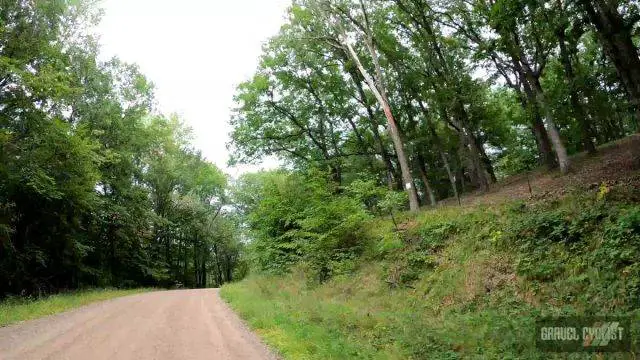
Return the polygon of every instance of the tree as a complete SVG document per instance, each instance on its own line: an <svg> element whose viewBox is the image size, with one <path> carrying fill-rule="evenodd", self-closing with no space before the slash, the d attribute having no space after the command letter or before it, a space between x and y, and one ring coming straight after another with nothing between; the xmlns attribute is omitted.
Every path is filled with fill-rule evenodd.
<svg viewBox="0 0 640 360"><path fill-rule="evenodd" d="M363 25L358 24L351 15L346 15L356 26L360 25L364 32L364 41L374 66L374 78L369 74L362 64L358 55L351 44L346 33L340 34L340 40L342 44L347 50L357 67L369 88L372 92L382 108L387 119L389 133L394 145L401 171L404 183L409 199L409 206L411 211L417 211L419 207L418 197L410 170L408 160L396 121L393 115L385 87L385 83L376 48L374 42L372 32L364 2L360 1L361 10L364 23Z"/></svg>
<svg viewBox="0 0 640 360"><path fill-rule="evenodd" d="M638 50L633 41L632 36L633 29L640 18L640 14L637 3L628 3L625 7L629 15L625 18L618 9L619 1L594 0L596 1L578 0L589 20L594 27L606 55L613 64L635 110L636 117L640 122L640 61Z"/></svg>
<svg viewBox="0 0 640 360"><path fill-rule="evenodd" d="M234 232L238 222L221 210L225 203L226 176L191 147L188 129L175 117L165 117L154 110L153 87L134 65L114 59L104 62L98 60L99 49L91 35L91 29L97 22L99 12L90 1L3 1L0 12L0 298L10 294L40 295L85 286L146 286L171 285L177 281L200 287L213 285L208 276L216 262L227 272L219 281L230 281L242 248ZM214 253L225 256L215 258Z"/></svg>

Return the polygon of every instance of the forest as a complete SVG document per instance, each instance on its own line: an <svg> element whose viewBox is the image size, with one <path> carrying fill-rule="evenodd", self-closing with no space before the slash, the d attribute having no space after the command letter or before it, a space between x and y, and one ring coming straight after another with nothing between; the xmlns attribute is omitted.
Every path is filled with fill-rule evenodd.
<svg viewBox="0 0 640 360"><path fill-rule="evenodd" d="M0 4L0 298L10 295L41 295L85 287L111 287L170 286L206 287L220 284L242 275L242 245L237 234L238 217L226 207L228 177L190 145L192 131L177 117L158 113L152 84L135 66L115 59L98 61L99 45L93 30L100 17L100 11L93 1L20 1L2 0Z"/></svg>
<svg viewBox="0 0 640 360"><path fill-rule="evenodd" d="M265 43L256 73L237 88L231 124L229 165L260 163L269 157L279 160L280 168L230 178L190 144L194 134L179 117L158 112L153 85L136 66L116 59L99 61L99 42L93 31L102 14L94 2L62 1L4 1L0 9L0 295L38 295L85 287L187 286L208 287L243 278L249 271L283 273L302 263L320 283L349 270L364 249L357 230L374 217L390 217L398 230L397 216L445 204L462 204L464 196L492 192L505 178L542 169L563 178L575 172L573 155L597 156L598 147L637 133L640 114L640 60L638 53L640 6L637 1L588 0L295 0L289 8L284 26Z"/></svg>
<svg viewBox="0 0 640 360"><path fill-rule="evenodd" d="M251 240L244 249L251 273L245 280L223 286L220 295L286 359L628 359L638 357L640 329L640 59L640 2L625 0L295 0L280 31L264 45L260 64L253 77L238 87L231 122L231 163L256 163L276 157L281 168L242 175L232 185L231 198L242 219L242 230ZM616 316L629 320L632 345L622 353L547 353L538 346L536 328L540 318L582 318L589 315Z"/></svg>
<svg viewBox="0 0 640 360"><path fill-rule="evenodd" d="M640 9L637 1L587 0L395 0L381 1L347 0L299 0L290 7L286 24L265 44L260 64L253 78L237 87L236 106L232 119L231 162L250 163L272 156L283 161L282 170L245 175L238 180L236 201L254 235L254 257L262 269L284 269L302 259L311 258L321 280L330 275L333 264L357 254L353 233L364 218L433 206L447 199L460 199L464 194L485 193L498 187L498 182L514 175L541 168L561 176L572 173L571 156L582 152L594 157L598 147L637 132L640 115L640 60L638 52Z"/></svg>
<svg viewBox="0 0 640 360"><path fill-rule="evenodd" d="M265 41L254 75L238 81L229 118L211 120L229 122L228 167L277 163L277 167L231 177L193 146L194 133L180 116L160 112L153 84L138 67L115 58L101 61L99 39L95 32L102 11L94 1L58 0L0 1L0 300L39 297L75 289L119 288L118 295L142 288L223 287L219 290L191 291L202 312L221 296L277 352L287 359L559 359L541 351L534 342L535 323L542 316L620 315L631 321L630 333L640 336L640 11L638 0L292 0L279 31ZM229 49L216 49L218 56L235 56ZM153 294L179 297L190 291ZM100 289L83 297L102 298Z"/></svg>

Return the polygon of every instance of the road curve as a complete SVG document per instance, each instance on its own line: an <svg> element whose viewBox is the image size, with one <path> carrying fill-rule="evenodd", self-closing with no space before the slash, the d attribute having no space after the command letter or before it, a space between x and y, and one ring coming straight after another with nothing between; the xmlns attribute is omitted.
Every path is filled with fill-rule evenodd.
<svg viewBox="0 0 640 360"><path fill-rule="evenodd" d="M80 360L152 360L189 360L212 359L218 360L255 359L277 359L225 304L220 298L217 289L161 291L123 297L93 304L57 315L0 328L0 360L51 359Z"/></svg>

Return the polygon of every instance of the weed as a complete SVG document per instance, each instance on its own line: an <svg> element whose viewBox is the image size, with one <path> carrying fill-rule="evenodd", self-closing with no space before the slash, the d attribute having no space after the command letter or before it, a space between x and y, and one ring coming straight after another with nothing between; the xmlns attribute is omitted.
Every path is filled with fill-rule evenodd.
<svg viewBox="0 0 640 360"><path fill-rule="evenodd" d="M529 204L517 203L470 209L442 209L404 216L397 233L391 220L375 219L367 222L357 234L366 249L361 256L341 260L348 269L333 271L345 274L309 287L305 276L256 277L223 288L222 295L261 334L288 359L375 358L387 359L560 359L568 356L542 353L536 349L534 340L535 318L544 315L614 314L640 318L640 206L590 194L571 194L565 199ZM570 359L589 359L590 355L572 354ZM632 333L639 334L640 330L635 324ZM623 354L610 358L624 358Z"/></svg>

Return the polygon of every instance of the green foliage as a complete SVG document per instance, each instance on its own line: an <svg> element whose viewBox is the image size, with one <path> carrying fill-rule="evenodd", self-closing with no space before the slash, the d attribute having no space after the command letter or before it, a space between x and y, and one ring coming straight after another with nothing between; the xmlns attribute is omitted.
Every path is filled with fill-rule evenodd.
<svg viewBox="0 0 640 360"><path fill-rule="evenodd" d="M445 244L445 241L449 239L449 237L456 233L459 230L455 222L441 222L421 226L419 231L421 240L419 244L419 247L431 252L436 252L442 248Z"/></svg>
<svg viewBox="0 0 640 360"><path fill-rule="evenodd" d="M189 286L206 286L231 281L242 250L235 227L240 223L222 208L226 203L227 176L189 145L191 131L176 117L167 117L154 112L153 87L136 66L113 59L102 63L92 32L100 11L89 1L3 1L0 12L0 298L10 294L41 295L84 286L106 286L129 287L148 285L170 285L177 281Z"/></svg>
<svg viewBox="0 0 640 360"><path fill-rule="evenodd" d="M589 143L602 144L632 134L637 124L622 75L619 62L613 61L603 46L610 37L588 23L587 3L508 0L490 2L457 0L447 1L429 0L341 1L303 0L290 8L288 20L266 44L255 76L238 87L232 125L231 143L232 163L253 163L273 155L298 172L317 167L331 174L332 180L365 203L369 212L376 213L383 198L381 184L402 191L401 168L411 173L423 198L423 205L470 190L487 190L492 182L545 165L551 170L558 165L557 157L590 149ZM365 78L377 78L379 71L385 79L376 79L377 90L383 92L402 138L392 142L394 132ZM633 23L636 4L627 2L612 10L611 16ZM398 145L407 151L407 164L395 154ZM630 30L622 30L631 41ZM344 40L350 39L351 52Z"/></svg>
<svg viewBox="0 0 640 360"><path fill-rule="evenodd" d="M278 273L281 277L258 278L231 288L240 310L258 318L258 328L277 333L276 345L286 349L301 343L289 356L314 357L314 352L292 332L291 322L268 322L241 296L250 296L267 313L288 305L301 318L300 326L312 333L329 323L336 336L317 335L328 344L345 337L365 350L372 347L385 358L547 358L533 347L532 323L539 313L568 314L614 310L637 311L636 206L611 195L606 184L597 198L569 196L567 202L499 205L482 208L437 209L417 215L403 214L407 200L403 189L409 178L418 185L423 205L466 192L491 190L492 183L523 172L535 173L542 164L552 171L566 156L630 134L635 125L627 80L603 26L591 26L601 9L586 2L500 0L491 2L456 0L331 1L302 0L291 7L288 20L266 46L254 78L238 87L230 146L233 162L254 162L271 155L281 159L288 170L247 175L234 195L250 229L251 255L259 271ZM620 24L635 19L636 4L623 4L605 11ZM343 314L319 312L318 298L326 304L339 304ZM631 30L624 28L617 34L631 42ZM277 284L278 290L266 290L264 283ZM385 217L368 222L367 214ZM407 162L399 155L404 148ZM303 272L284 275L295 269Z"/></svg>
<svg viewBox="0 0 640 360"><path fill-rule="evenodd" d="M298 261L301 255L301 245L296 239L295 234L300 228L297 222L302 218L301 212L305 209L304 198L299 197L305 192L299 189L297 179L283 172L264 172L266 173L244 175L239 181L238 188L233 192L241 195L234 200L245 213L251 235L255 237L251 244L253 260L259 269L272 272L282 272L287 270L290 265Z"/></svg>
<svg viewBox="0 0 640 360"><path fill-rule="evenodd" d="M529 130L522 127L517 127L512 130L512 135L507 143L508 144L504 151L499 156L496 161L496 166L497 176L504 177L515 175L524 172L529 171L537 167L539 162L535 141L529 134Z"/></svg>
<svg viewBox="0 0 640 360"><path fill-rule="evenodd" d="M544 162L552 168L563 147L570 153L626 136L637 128L630 83L621 70L601 26L594 26L588 2L501 0L492 2L457 0L330 1L300 0L290 8L289 19L266 45L255 76L238 87L231 124L231 164L255 162L275 155L289 169L242 175L228 191L228 177L190 146L191 132L178 117L155 113L153 87L136 66L113 59L103 63L90 30L99 12L86 1L3 1L0 11L0 298L10 294L41 294L85 286L185 285L195 287L218 285L243 277L251 270L283 275L232 286L229 297L255 325L274 332L266 335L290 357L491 358L544 358L526 341L535 315L614 311L636 313L640 296L639 215L638 205L616 200L604 183L598 195L530 206L521 203L482 209L442 209L417 215L402 214L408 200L403 183L413 175L426 204L466 191L485 190L498 179L532 169ZM620 23L636 19L637 3L606 8L612 18ZM614 38L630 44L632 27L626 27ZM327 346L316 346L304 336L321 339ZM364 84L372 74L376 84Z"/></svg>
<svg viewBox="0 0 640 360"><path fill-rule="evenodd" d="M382 248L355 259L355 271L348 276L337 276L322 284L309 287L308 275L296 269L290 274L274 277L256 276L222 290L223 297L286 358L327 358L334 350L360 349L353 357L373 358L371 351L381 358L452 359L564 359L538 351L534 342L535 319L542 315L575 315L613 313L638 319L638 275L637 268L639 217L637 204L620 201L598 200L594 193L567 196L563 201L547 201L530 204L519 202L480 208L445 208L423 212L403 223L403 233L395 232L390 220L372 219L360 230L373 248ZM575 354L570 358L587 359L587 354Z"/></svg>
<svg viewBox="0 0 640 360"><path fill-rule="evenodd" d="M307 296L301 297L305 289L297 288L298 295L294 295L293 289L286 291L287 301L277 305L275 299L268 298L277 294L273 287L264 285L271 278L262 278L258 281L251 281L248 288L247 283L233 284L224 286L221 291L222 298L229 302L232 308L249 321L250 327L257 329L266 343L277 350L285 359L335 359L347 357L354 359L382 359L386 357L375 348L366 343L354 342L354 336L345 336L340 327L345 326L344 320L336 323L330 320L345 319L345 315L353 316L351 310L344 306L315 301ZM283 291L284 284L278 280L277 290Z"/></svg>
<svg viewBox="0 0 640 360"><path fill-rule="evenodd" d="M560 208L556 210L542 209L534 209L524 213L524 216L513 224L513 240L520 248L523 255L518 259L517 266L519 273L532 279L549 280L562 273L566 262L575 250L580 251L587 241L584 235L593 233L593 226L601 222L605 217L605 208L601 205L590 208L577 214L565 208ZM548 256L550 251L557 256Z"/></svg>
<svg viewBox="0 0 640 360"><path fill-rule="evenodd" d="M406 193L402 192L387 192L382 200L379 205L381 209L384 213L391 214L398 212L404 209L405 205L407 202L407 197Z"/></svg>
<svg viewBox="0 0 640 360"><path fill-rule="evenodd" d="M639 263L638 258L640 242L638 242L640 234L640 208L635 207L627 209L622 209L615 220L609 218L610 222L606 223L603 235L603 241L601 244L601 252L599 255L605 256L603 260L610 260L610 265L614 268L618 268Z"/></svg>
<svg viewBox="0 0 640 360"><path fill-rule="evenodd" d="M382 235L376 247L376 256L383 257L392 252L399 249L403 248L404 244L403 239L401 234L397 232L387 232Z"/></svg>
<svg viewBox="0 0 640 360"><path fill-rule="evenodd" d="M350 261L363 250L357 234L358 230L368 217L357 201L346 197L337 197L329 202L324 195L316 205L309 206L304 218L300 221L302 238L300 239L304 245L305 260L309 262L320 283L334 275L343 273L350 268L344 265L345 261Z"/></svg>
<svg viewBox="0 0 640 360"><path fill-rule="evenodd" d="M354 256L362 251L360 240L357 236L357 231L368 217L361 203L357 200L347 196L337 194L335 186L320 173L312 172L306 174L277 171L245 175L239 182L240 189L236 190L238 205L245 213L253 240L251 245L254 261L260 270L279 273L289 271L293 264L304 261L317 281L323 282L332 276L347 271L349 266L345 264L352 260ZM245 196L250 192L253 196Z"/></svg>
<svg viewBox="0 0 640 360"><path fill-rule="evenodd" d="M639 285L639 275L637 267L640 251L638 240L638 206L585 198L581 198L573 202L552 206L547 205L527 209L509 225L510 236L507 244L515 244L519 252L516 262L516 271L527 279L543 282L555 281L565 283L566 289L565 298L582 297L616 298L616 310L636 308L640 304L637 300ZM588 308L597 308L603 298L589 305ZM586 281L592 281L588 287Z"/></svg>
<svg viewBox="0 0 640 360"><path fill-rule="evenodd" d="M388 195L389 190L380 186L373 180L366 180L356 179L347 186L346 189L347 194L351 197L362 203L371 214L379 215L388 209L382 209L382 205Z"/></svg>

